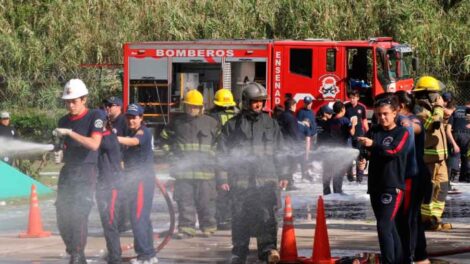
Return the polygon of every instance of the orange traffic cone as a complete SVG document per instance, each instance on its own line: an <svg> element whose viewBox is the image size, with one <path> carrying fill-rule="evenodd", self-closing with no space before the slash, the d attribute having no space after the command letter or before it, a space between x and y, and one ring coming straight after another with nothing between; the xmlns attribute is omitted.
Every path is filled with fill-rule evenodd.
<svg viewBox="0 0 470 264"><path fill-rule="evenodd" d="M291 203L291 199L288 194L285 199L285 205L282 235L281 241L280 256L280 263L298 263L297 259L298 257L297 251L295 231L293 223L293 211Z"/></svg>
<svg viewBox="0 0 470 264"><path fill-rule="evenodd" d="M319 196L317 205L317 209L316 226L315 230L313 248L312 257L309 259L300 259L302 263L309 264L328 264L335 263L335 259L331 258L328 234L327 230L325 214L324 209L324 203L322 197L323 196Z"/></svg>
<svg viewBox="0 0 470 264"><path fill-rule="evenodd" d="M19 236L21 238L34 238L47 237L51 235L51 232L43 230L40 212L37 195L36 189L36 185L32 185L31 190L30 205L29 220L28 229L26 233L20 233Z"/></svg>
<svg viewBox="0 0 470 264"><path fill-rule="evenodd" d="M313 247L313 254L312 258L314 263L330 263L332 262L330 250L328 234L327 230L325 214L324 209L324 203L322 197L323 196L319 196L317 206L317 213L316 222L315 235Z"/></svg>

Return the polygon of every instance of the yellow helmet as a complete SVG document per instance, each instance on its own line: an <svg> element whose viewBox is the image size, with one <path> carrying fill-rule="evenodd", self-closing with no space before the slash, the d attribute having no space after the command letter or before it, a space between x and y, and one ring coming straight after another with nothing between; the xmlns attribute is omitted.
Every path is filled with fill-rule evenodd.
<svg viewBox="0 0 470 264"><path fill-rule="evenodd" d="M427 91L430 92L441 92L441 87L440 83L436 78L429 76L424 76L419 78L415 85L415 86L412 91L415 92Z"/></svg>
<svg viewBox="0 0 470 264"><path fill-rule="evenodd" d="M184 101L183 101L185 104L197 106L203 106L203 97L201 93L197 90L195 89L191 89L193 90L188 91L184 97Z"/></svg>
<svg viewBox="0 0 470 264"><path fill-rule="evenodd" d="M235 104L233 96L230 90L223 88L222 88L215 93L215 97L214 104L223 107L229 107L237 105Z"/></svg>

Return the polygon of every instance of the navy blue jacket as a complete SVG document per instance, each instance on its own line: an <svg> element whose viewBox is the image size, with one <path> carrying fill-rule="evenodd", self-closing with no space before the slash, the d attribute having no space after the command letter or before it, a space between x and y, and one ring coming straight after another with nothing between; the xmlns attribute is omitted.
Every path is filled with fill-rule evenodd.
<svg viewBox="0 0 470 264"><path fill-rule="evenodd" d="M98 162L98 186L107 187L111 188L119 186L122 176L122 172L121 163L122 158L120 149L120 145L117 138L117 135L108 131L104 131L99 151Z"/></svg>
<svg viewBox="0 0 470 264"><path fill-rule="evenodd" d="M310 124L310 127L305 127L302 131L305 137L309 136L313 136L317 134L316 116L314 111L306 108L303 108L299 110L297 114L297 118L299 121L303 121L308 120Z"/></svg>
<svg viewBox="0 0 470 264"><path fill-rule="evenodd" d="M298 142L302 140L302 136L299 130L299 125L297 119L292 111L288 110L286 110L280 114L277 120L279 125L281 129L282 134L286 144L293 144Z"/></svg>

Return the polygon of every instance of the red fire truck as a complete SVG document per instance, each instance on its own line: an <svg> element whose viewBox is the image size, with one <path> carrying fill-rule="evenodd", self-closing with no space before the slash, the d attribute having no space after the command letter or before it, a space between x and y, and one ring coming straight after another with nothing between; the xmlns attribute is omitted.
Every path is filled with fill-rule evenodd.
<svg viewBox="0 0 470 264"><path fill-rule="evenodd" d="M276 104L282 104L286 97L290 96L298 101L308 94L314 98L314 109L334 100L347 100L347 90L357 89L361 96L361 102L370 107L374 96L387 91L408 90L412 89L413 83L412 73L416 71L417 61L413 56L412 49L409 45L395 42L389 37L379 37L366 40L336 41L322 39L290 40L212 40L128 43L124 45L123 101L125 105L129 103L138 103L145 107L145 117L149 125L159 126L166 124L176 114L182 112L182 99L186 91L198 88L204 96L206 109L213 107L213 97L216 91L221 88L231 89L236 101L240 102L242 89L249 82L258 82L266 87L270 97L266 105L266 110L271 110Z"/></svg>

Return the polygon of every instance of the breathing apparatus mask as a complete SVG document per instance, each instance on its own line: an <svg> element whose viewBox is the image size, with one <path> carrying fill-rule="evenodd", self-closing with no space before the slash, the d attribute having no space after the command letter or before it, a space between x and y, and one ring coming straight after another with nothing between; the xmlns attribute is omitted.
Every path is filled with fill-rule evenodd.
<svg viewBox="0 0 470 264"><path fill-rule="evenodd" d="M417 104L426 109L430 111L433 109L434 105L440 96L441 96L440 93L436 92L433 92L424 91L420 92L416 92L415 95L416 100Z"/></svg>

